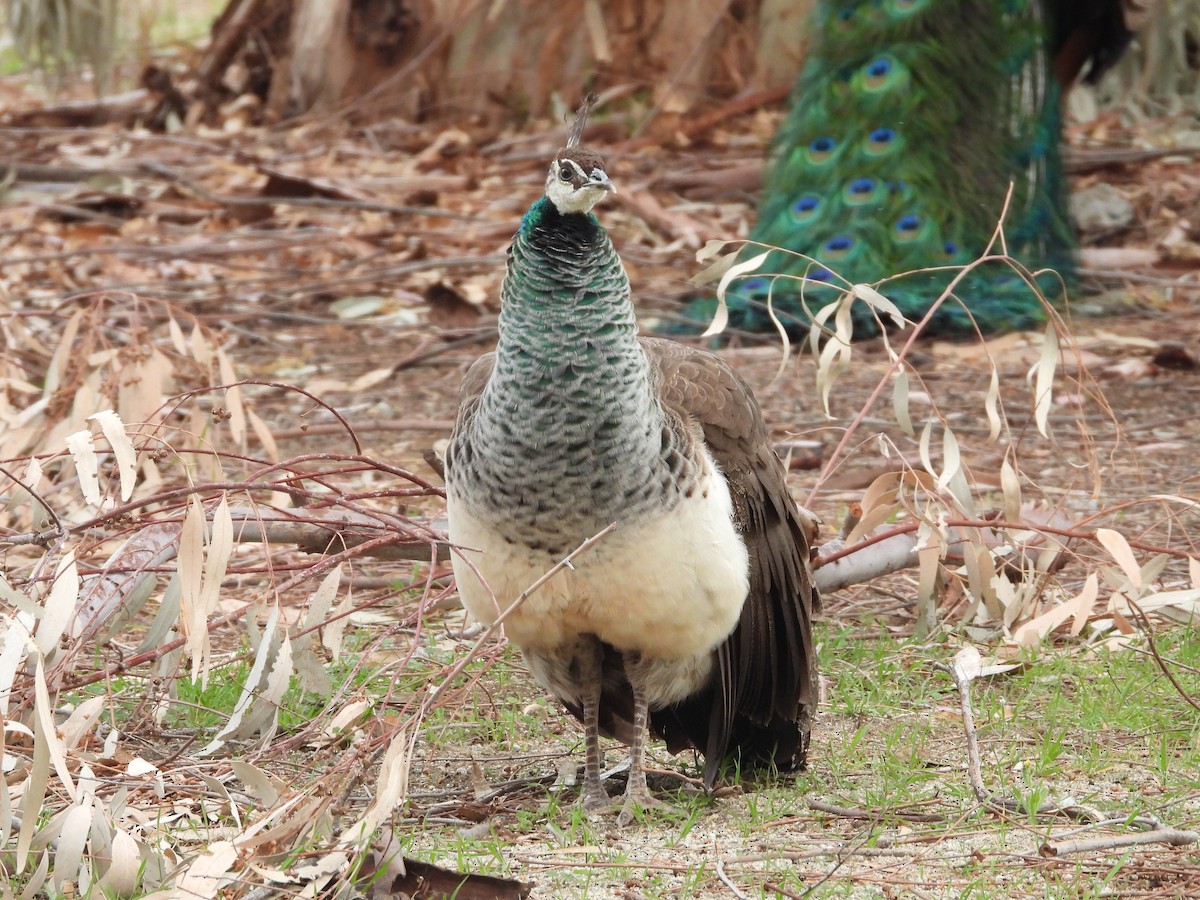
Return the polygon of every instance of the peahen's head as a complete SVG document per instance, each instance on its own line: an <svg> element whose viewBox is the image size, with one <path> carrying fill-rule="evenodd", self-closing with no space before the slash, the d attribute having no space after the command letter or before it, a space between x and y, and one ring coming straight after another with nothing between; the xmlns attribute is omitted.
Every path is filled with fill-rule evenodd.
<svg viewBox="0 0 1200 900"><path fill-rule="evenodd" d="M550 167L546 180L545 193L560 214L587 213L609 192L615 193L616 189L606 173L602 157L595 152L576 146L561 149Z"/></svg>

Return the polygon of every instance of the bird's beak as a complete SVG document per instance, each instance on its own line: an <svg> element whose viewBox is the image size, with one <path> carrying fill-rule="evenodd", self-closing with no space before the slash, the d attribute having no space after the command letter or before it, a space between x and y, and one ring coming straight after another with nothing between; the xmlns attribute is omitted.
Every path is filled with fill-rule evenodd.
<svg viewBox="0 0 1200 900"><path fill-rule="evenodd" d="M617 190L615 186L604 171L599 169L594 169L589 176L589 186L601 188L615 194Z"/></svg>

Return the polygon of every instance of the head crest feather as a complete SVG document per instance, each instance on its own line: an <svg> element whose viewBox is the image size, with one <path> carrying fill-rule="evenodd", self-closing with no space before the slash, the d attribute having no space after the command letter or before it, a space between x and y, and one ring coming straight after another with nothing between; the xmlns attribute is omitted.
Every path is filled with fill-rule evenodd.
<svg viewBox="0 0 1200 900"><path fill-rule="evenodd" d="M566 149L570 149L578 146L582 138L589 114L598 99L596 94L589 92L584 99L569 130Z"/></svg>

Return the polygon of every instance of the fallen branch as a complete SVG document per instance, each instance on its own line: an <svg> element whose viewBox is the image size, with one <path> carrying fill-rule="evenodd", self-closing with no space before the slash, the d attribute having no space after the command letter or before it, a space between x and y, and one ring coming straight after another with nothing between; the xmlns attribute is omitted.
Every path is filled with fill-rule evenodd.
<svg viewBox="0 0 1200 900"><path fill-rule="evenodd" d="M1182 846L1200 841L1200 833L1176 829L1161 825L1139 833L1123 835L1113 835L1070 841L1048 841L1039 848L1039 853L1045 857L1060 857L1073 854L1109 850L1154 843L1163 843L1173 846Z"/></svg>

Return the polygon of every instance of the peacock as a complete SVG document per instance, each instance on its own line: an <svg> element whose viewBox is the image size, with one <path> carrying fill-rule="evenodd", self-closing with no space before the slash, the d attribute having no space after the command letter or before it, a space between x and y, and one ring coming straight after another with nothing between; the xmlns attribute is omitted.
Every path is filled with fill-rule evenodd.
<svg viewBox="0 0 1200 900"><path fill-rule="evenodd" d="M954 296L931 315L928 331L949 334L1014 330L1037 325L1046 312L1033 287L1054 300L1073 279L1073 233L1066 211L1066 189L1060 152L1063 92L1086 67L1085 77L1093 82L1116 60L1155 0L820 0L813 13L814 46L791 96L790 111L778 130L746 256L761 252L760 244L794 252L773 252L756 273L737 282L729 294L730 324L747 331L773 331L769 307L790 332L805 332L815 311L839 298L848 284L884 282L880 289L910 320L920 320L966 264L988 252L1008 252L1031 276L997 260L974 268L955 285ZM855 337L876 333L879 321L867 304L854 302ZM692 305L691 317L707 321L714 308L711 301ZM992 241L1003 213L1003 243Z"/></svg>
<svg viewBox="0 0 1200 900"><path fill-rule="evenodd" d="M639 337L626 271L592 208L615 189L598 154L578 145L587 105L548 170L544 195L531 205L510 248L503 286L497 350L477 360L463 380L458 414L445 457L448 520L456 581L465 606L480 620L491 623L503 614L507 637L522 650L531 671L584 725L586 752L582 802L590 812L608 808L599 738L603 733L629 744L631 765L620 821L657 802L645 783L645 747L649 732L663 738L673 752L692 746L706 756L705 782L712 786L727 755L785 772L804 763L817 696L812 616L816 602L808 559L817 523L794 503L753 394L733 369L717 355L671 341ZM567 555L593 538L595 544L572 560Z"/></svg>

